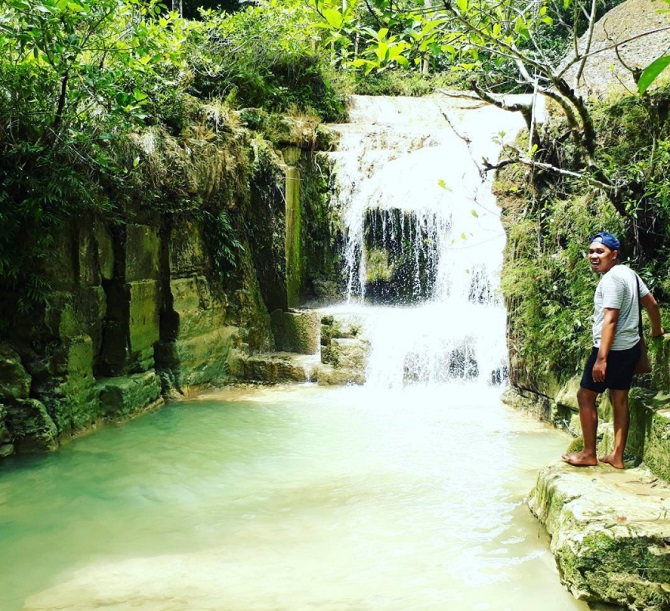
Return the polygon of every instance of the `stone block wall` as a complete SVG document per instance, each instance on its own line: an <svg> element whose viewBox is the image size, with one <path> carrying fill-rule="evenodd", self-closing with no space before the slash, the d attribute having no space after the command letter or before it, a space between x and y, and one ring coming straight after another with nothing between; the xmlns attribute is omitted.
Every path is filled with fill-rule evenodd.
<svg viewBox="0 0 670 611"><path fill-rule="evenodd" d="M75 223L63 234L56 254L44 270L51 285L44 308L25 314L16 307L16 296L2 293L2 313L12 319L0 341L0 457L18 452L51 450L68 439L103 422L122 420L162 403L165 391L187 391L189 387L230 380L227 363L231 347L252 349L256 337L265 337L267 345L271 345L269 315L261 299L247 296L259 288L252 281L239 283L245 305L232 312L227 293L208 278L212 268L201 240L201 227L191 223L164 233L158 218L139 224L110 228L95 219ZM256 332L239 328L246 321Z"/></svg>
<svg viewBox="0 0 670 611"><path fill-rule="evenodd" d="M140 193L122 223L107 222L95 217L74 219L56 237L49 259L34 262L32 271L48 282L43 304L26 311L20 306L26 295L0 289L0 458L17 452L50 450L76 435L103 422L122 420L162 403L165 396L186 393L202 385L249 379L264 362L258 353L274 352L276 335L280 349L314 354L319 350L319 320L288 312L288 304L337 290L339 268L331 255L338 239L329 234L338 225L329 212L328 178L311 153L316 139L284 142L279 149L241 135L225 156L230 167L218 160L182 158L184 167L200 164L213 172L207 188L195 186L188 194L192 201L181 214L152 212L157 206L142 206ZM268 361L272 379L312 380L312 363L291 364L284 357ZM222 238L207 225L221 214L227 219L231 242L218 254L211 241ZM269 312L277 310L274 327ZM174 210L168 201L165 210ZM169 155L180 154L177 147Z"/></svg>

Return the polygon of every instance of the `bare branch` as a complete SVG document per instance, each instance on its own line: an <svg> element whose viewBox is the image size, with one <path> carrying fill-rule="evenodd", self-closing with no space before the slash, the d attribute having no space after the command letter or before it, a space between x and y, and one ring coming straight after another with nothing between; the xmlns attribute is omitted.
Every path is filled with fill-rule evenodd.
<svg viewBox="0 0 670 611"><path fill-rule="evenodd" d="M507 166L519 163L530 167L542 169L560 175L565 176L579 180L615 196L620 187L606 183L584 173L575 172L557 167L550 164L533 160L520 155L506 159L494 164L490 163L487 159L482 159L482 165L486 171L497 170ZM518 153L518 149L509 148Z"/></svg>
<svg viewBox="0 0 670 611"><path fill-rule="evenodd" d="M532 104L515 103L511 104L507 103L504 98L497 98L492 94L480 88L476 82L472 82L473 91L483 100L501 109L512 112L520 112L524 118L528 129L530 130L531 128L533 109Z"/></svg>
<svg viewBox="0 0 670 611"><path fill-rule="evenodd" d="M596 20L596 0L592 0L591 11L590 15L588 17L589 21L589 25L586 44L585 47L585 53L588 54L591 47ZM580 80L586 63L587 55L585 55L580 64L575 79L575 88Z"/></svg>

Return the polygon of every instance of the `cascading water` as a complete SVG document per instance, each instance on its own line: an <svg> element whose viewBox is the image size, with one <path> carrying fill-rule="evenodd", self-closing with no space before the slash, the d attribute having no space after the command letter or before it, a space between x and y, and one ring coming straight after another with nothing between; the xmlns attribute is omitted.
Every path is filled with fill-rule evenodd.
<svg viewBox="0 0 670 611"><path fill-rule="evenodd" d="M422 98L353 97L349 124L339 126L341 138L338 152L334 153L334 204L341 208L346 231L347 301L360 303L365 315L366 334L371 344L367 375L368 383L394 387L413 381L428 382L473 378L491 383L499 383L506 377L505 313L499 292L499 279L505 236L491 188L491 177L482 171L483 158L495 163L503 144L512 140L524 124L520 115L470 101L451 101L446 96ZM377 303L372 310L365 303Z"/></svg>

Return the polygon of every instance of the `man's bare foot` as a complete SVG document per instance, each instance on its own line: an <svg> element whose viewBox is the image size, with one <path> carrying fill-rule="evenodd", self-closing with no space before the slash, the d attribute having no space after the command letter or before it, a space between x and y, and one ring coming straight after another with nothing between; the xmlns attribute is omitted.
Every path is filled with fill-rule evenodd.
<svg viewBox="0 0 670 611"><path fill-rule="evenodd" d="M624 465L623 460L617 458L612 454L611 454L604 457L600 458L600 462L609 464L613 467L617 469L625 469Z"/></svg>
<svg viewBox="0 0 670 611"><path fill-rule="evenodd" d="M575 466L594 466L598 464L597 457L591 454L582 451L574 453L562 455L562 459L569 464Z"/></svg>

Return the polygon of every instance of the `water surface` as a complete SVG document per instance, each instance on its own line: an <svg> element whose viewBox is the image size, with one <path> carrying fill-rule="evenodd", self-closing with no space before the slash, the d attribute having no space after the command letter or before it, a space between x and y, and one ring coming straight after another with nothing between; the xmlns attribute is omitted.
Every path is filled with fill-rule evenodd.
<svg viewBox="0 0 670 611"><path fill-rule="evenodd" d="M358 610L375 609L535 609L552 610L587 609L561 588L546 534L523 503L541 465L556 458L566 446L566 437L503 406L497 398L500 389L453 385L388 391L366 388L331 389L315 386L231 389L172 405L120 427L102 430L45 457L7 461L0 469L0 609L138 609L147 610L214 609Z"/></svg>

